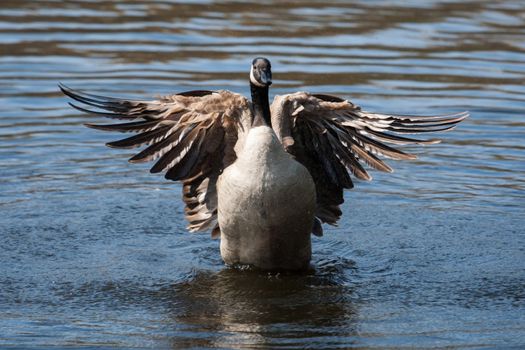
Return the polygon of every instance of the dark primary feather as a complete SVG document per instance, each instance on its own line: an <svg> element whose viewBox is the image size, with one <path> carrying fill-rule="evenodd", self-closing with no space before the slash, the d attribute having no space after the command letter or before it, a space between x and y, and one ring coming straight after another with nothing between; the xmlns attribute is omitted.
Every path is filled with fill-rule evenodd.
<svg viewBox="0 0 525 350"><path fill-rule="evenodd" d="M318 99L329 102L345 102L345 100L339 97L325 94L312 94L312 96Z"/></svg>
<svg viewBox="0 0 525 350"><path fill-rule="evenodd" d="M372 180L362 163L376 170L387 172L394 170L379 157L399 160L404 159L416 159L415 155L403 152L386 144L402 145L411 144L433 144L441 141L434 139L425 140L407 137L403 134L425 133L451 130L460 122L469 116L467 112L436 116L419 116L380 114L362 111L360 107L338 97L324 94L311 94L301 92L282 96L276 96L271 108L272 120L276 133L281 140L287 139L285 149L309 170L315 182L317 191L317 218L326 223L335 225L341 214L339 205L343 203L343 189L352 187L352 182L348 175L349 172L361 180Z"/></svg>
<svg viewBox="0 0 525 350"><path fill-rule="evenodd" d="M194 167L197 162L203 155L201 155L201 147L204 137L205 131L197 128L193 130L198 130L187 143L186 149L185 153L181 152L177 158L176 162L177 166L171 166L169 170L166 171L165 178L170 179L175 181L182 180L187 178L192 177L194 171L200 170ZM191 133L188 136L190 137Z"/></svg>
<svg viewBox="0 0 525 350"><path fill-rule="evenodd" d="M186 133L192 130L195 126L191 125L185 128L178 128L169 135L162 140L159 141L150 145L139 153L128 160L132 163L137 163L149 161L158 159L173 148L179 146L181 140L184 136L180 134ZM152 170L157 167L155 165L151 171L152 173L161 172L165 167L160 168L157 172Z"/></svg>
<svg viewBox="0 0 525 350"><path fill-rule="evenodd" d="M216 181L222 170L234 160L233 147L237 138L237 127L243 113L251 113L250 104L243 96L226 91L217 91L197 90L164 97L158 100L148 101L134 101L91 94L74 90L62 85L58 85L63 93L76 101L94 108L90 109L71 104L76 109L96 116L128 120L128 123L108 124L100 124L86 123L88 127L105 131L136 132L133 136L107 143L108 146L118 148L132 148L148 145L145 149L130 158L130 162L141 162L157 160L150 171L154 173L166 171L165 178L183 181L183 198L186 204L186 216L189 222L189 229L193 231L212 230L212 237L220 234L217 222L217 210Z"/></svg>
<svg viewBox="0 0 525 350"><path fill-rule="evenodd" d="M182 96L201 97L212 94L213 92L214 91L206 90L191 90L193 91L180 92L182 93L177 93L177 95Z"/></svg>
<svg viewBox="0 0 525 350"><path fill-rule="evenodd" d="M120 113L102 112L92 110L81 107L75 104L70 102L69 105L74 108L82 112L97 115L104 117L115 119L132 119L132 118L125 114ZM102 107L96 107L99 108L104 108Z"/></svg>
<svg viewBox="0 0 525 350"><path fill-rule="evenodd" d="M167 135L169 130L174 127L171 125L167 125L159 126L157 121L157 127L152 129L130 137L116 141L112 142L106 143L107 146L115 148L134 148L142 146L142 145L154 142L158 142L158 140L163 138Z"/></svg>
<svg viewBox="0 0 525 350"><path fill-rule="evenodd" d="M148 131L157 126L158 122L159 121L154 120L150 121L142 121L125 123L111 124L106 124L102 125L98 124L86 123L84 125L91 128L106 131L131 132L141 132Z"/></svg>
<svg viewBox="0 0 525 350"><path fill-rule="evenodd" d="M73 90L62 84L59 84L59 87L64 94L77 101L90 106L117 113L126 119L134 118L129 112L133 105L140 105L140 102L128 101L102 96L90 94ZM76 108L85 112L99 114L99 112L88 110L73 104L69 104Z"/></svg>
<svg viewBox="0 0 525 350"><path fill-rule="evenodd" d="M176 159L178 157L187 153L193 144L198 134L199 130L196 125L190 125L185 127L174 135L169 136L176 136L168 145L164 146L165 153L163 154L151 169L151 173L158 173L170 168L174 165L173 163ZM183 153L186 148L186 153Z"/></svg>

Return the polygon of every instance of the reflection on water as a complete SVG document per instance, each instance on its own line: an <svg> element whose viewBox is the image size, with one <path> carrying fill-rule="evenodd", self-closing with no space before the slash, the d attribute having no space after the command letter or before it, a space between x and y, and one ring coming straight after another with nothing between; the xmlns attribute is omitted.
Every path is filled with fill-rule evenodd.
<svg viewBox="0 0 525 350"><path fill-rule="evenodd" d="M520 1L304 1L300 2L178 1L5 1L0 4L0 168L0 262L0 347L204 347L239 348L254 347L313 348L378 347L525 347L525 292L523 214L525 203L525 97L525 9ZM126 164L127 153L105 149L103 144L113 137L80 127L91 118L71 110L57 88L57 82L103 94L141 98L199 88L228 89L248 95L247 66L257 54L271 58L274 72L273 95L302 90L342 95L370 111L431 114L467 110L473 115L436 146L411 149L421 157L414 162L392 162L395 174L373 173L374 182L360 183L346 195L343 220L338 228L326 228L325 238L314 238L314 269L304 275L272 275L223 268L216 241L186 232L179 186L147 173L147 166Z"/></svg>
<svg viewBox="0 0 525 350"><path fill-rule="evenodd" d="M356 311L351 304L352 292L349 288L311 274L306 276L265 274L249 271L226 269L218 273L201 273L190 281L176 286L173 290L176 307L170 310L169 317L173 318L173 325L184 325L183 329L191 335L176 332L172 340L174 346L190 346L194 343L197 333L200 346L225 348L253 346L299 346L307 342L321 346L348 344L348 338L356 334Z"/></svg>

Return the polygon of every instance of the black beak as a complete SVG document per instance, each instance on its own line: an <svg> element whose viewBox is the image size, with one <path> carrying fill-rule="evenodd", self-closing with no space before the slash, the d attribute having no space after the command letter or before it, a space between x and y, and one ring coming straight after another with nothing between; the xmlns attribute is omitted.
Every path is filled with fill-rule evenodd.
<svg viewBox="0 0 525 350"><path fill-rule="evenodd" d="M260 75L260 79L262 83L268 85L266 86L270 86L272 83L272 74L270 70L262 70Z"/></svg>

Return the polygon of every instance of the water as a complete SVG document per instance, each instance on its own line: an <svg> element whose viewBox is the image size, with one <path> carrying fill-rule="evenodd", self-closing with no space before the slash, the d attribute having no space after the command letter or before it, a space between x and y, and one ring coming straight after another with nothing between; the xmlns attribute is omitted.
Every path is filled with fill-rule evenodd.
<svg viewBox="0 0 525 350"><path fill-rule="evenodd" d="M0 286L0 348L189 348L305 348L525 348L525 153L525 9L521 1L403 1L353 2L333 1L283 2L137 1L3 1L0 5ZM92 119L69 108L57 88L57 82L103 94L140 98L200 88L225 88L248 95L247 73L252 57L263 54L273 60L274 94L306 90L340 95L372 111L427 114L469 110L473 115L453 132L443 135L443 144L415 149L421 158L411 162L389 162L397 171L392 174L373 173L374 180L346 193L343 218L338 228L325 227L325 237L313 239L313 269L302 275L270 274L224 268L216 240L186 232L179 185L147 173L148 166L127 164L129 152L106 149L103 144L118 137L80 126Z"/></svg>

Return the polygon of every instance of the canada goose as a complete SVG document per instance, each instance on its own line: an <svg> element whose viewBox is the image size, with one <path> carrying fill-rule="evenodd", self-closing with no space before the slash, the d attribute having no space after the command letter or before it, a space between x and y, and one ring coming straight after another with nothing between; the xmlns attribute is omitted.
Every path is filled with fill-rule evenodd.
<svg viewBox="0 0 525 350"><path fill-rule="evenodd" d="M302 269L308 266L311 256L311 234L322 236L322 223L335 225L342 214L339 207L343 202L343 190L354 187L349 172L359 179L371 180L362 163L381 171L392 172L391 168L377 156L394 159L416 159L415 155L402 152L385 144L434 144L440 141L409 138L401 134L432 132L449 130L468 116L467 112L429 117L368 113L349 101L334 96L301 92L275 97L270 107L268 93L272 81L271 66L267 59L259 57L253 60L249 75L252 101L239 94L224 90L214 91L201 90L184 92L150 101L134 101L101 96L75 91L60 84L62 92L73 99L97 110L91 110L69 103L78 110L108 118L128 120L117 124L85 124L89 127L107 131L134 132L139 134L118 141L107 143L108 147L131 148L147 145L145 149L129 159L131 163L157 160L150 172L155 173L166 171L165 178L182 182L186 216L190 231L211 231L212 237L221 237L220 250L226 264L248 264L264 269Z"/></svg>

